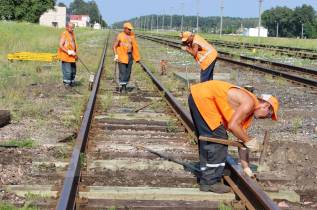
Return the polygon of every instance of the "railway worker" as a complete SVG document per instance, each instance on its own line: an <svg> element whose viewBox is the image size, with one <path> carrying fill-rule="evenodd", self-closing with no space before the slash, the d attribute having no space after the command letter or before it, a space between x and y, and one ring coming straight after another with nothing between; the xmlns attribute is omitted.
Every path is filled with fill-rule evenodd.
<svg viewBox="0 0 317 210"><path fill-rule="evenodd" d="M200 81L203 82L210 80L213 80L213 73L218 54L215 48L199 35L186 31L181 33L181 37L182 43L183 44L182 49L192 55L196 61L197 61L200 66L201 70L200 75Z"/></svg>
<svg viewBox="0 0 317 210"><path fill-rule="evenodd" d="M262 119L265 118L270 118L277 121L277 114L279 103L275 97L267 94L264 94L257 98L254 94L241 87L222 81L213 80L201 83L191 86L191 94L189 95L188 102L192 117L195 127L197 136L204 136L223 139L228 139L227 130L243 142L248 149L246 149L240 153L241 163L246 173L249 169L246 157L249 151L256 151L260 149L260 144L255 137L248 136L247 130L252 121L253 117ZM210 191L218 193L223 193L231 191L228 186L221 184L220 180L223 175L228 147L225 145L202 141L199 141L200 168L202 172L200 179L200 191Z"/></svg>
<svg viewBox="0 0 317 210"><path fill-rule="evenodd" d="M62 33L60 38L58 52L58 56L61 61L61 65L63 76L63 81L65 88L73 87L75 84L76 68L76 64L78 47L75 36L74 29L75 25L72 23L68 22L66 25L66 30Z"/></svg>
<svg viewBox="0 0 317 210"><path fill-rule="evenodd" d="M130 79L131 72L133 61L139 62L140 61L140 57L137 43L135 37L134 32L132 32L133 28L132 24L128 22L126 22L123 26L123 32L119 33L117 36L115 41L113 45L113 49L115 56L114 61L118 62L119 70L119 79L120 91L124 90L125 91L126 91L126 87Z"/></svg>

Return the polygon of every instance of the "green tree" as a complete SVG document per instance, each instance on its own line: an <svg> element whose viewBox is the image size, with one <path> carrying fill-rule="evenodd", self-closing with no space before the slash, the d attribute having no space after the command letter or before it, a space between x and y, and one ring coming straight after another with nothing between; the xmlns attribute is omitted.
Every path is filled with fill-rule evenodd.
<svg viewBox="0 0 317 210"><path fill-rule="evenodd" d="M277 23L279 26L279 36L285 37L289 36L293 36L294 32L294 28L292 25L292 17L294 14L293 10L290 9L286 7L278 7L268 10L264 11L262 14L262 18L263 22L262 23L267 29L268 27L269 35L274 36L276 36L276 29Z"/></svg>
<svg viewBox="0 0 317 210"><path fill-rule="evenodd" d="M286 37L297 37L301 36L302 23L304 27L304 35L308 37L308 38L312 38L316 37L317 26L316 13L313 7L305 4L300 7L297 7L293 10L289 8L285 7L279 7L273 8L269 10L264 11L262 14L263 25L268 28L270 36L276 36L276 28L277 22L279 25L279 36Z"/></svg>
<svg viewBox="0 0 317 210"><path fill-rule="evenodd" d="M108 26L107 25L105 21L103 20L101 15L97 4L94 0L86 2L82 0L75 0L70 4L70 8L69 9L71 14L78 15L89 15L90 19L90 24L94 24L95 22L99 23L104 27Z"/></svg>
<svg viewBox="0 0 317 210"><path fill-rule="evenodd" d="M25 21L30 22L34 22L34 23L38 22L40 17L43 13L49 9L50 9L54 8L55 2L55 0L22 0L24 1L18 0L1 0L0 3L0 16L2 19L11 20Z"/></svg>

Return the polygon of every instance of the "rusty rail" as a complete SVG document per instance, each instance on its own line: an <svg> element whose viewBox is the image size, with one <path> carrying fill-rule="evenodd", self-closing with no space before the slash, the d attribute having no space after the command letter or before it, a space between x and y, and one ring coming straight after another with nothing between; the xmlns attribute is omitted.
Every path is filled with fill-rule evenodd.
<svg viewBox="0 0 317 210"><path fill-rule="evenodd" d="M223 52L219 52L220 56L218 56L218 59L221 60L235 64L243 66L248 67L255 70L266 73L276 76L278 76L306 85L313 87L317 87L317 80L306 78L299 76L287 73L281 70L276 70L265 67L247 63L239 60L233 59L234 55L229 53ZM277 67L281 67L293 70L294 71L302 73L307 73L315 75L317 75L317 71L315 70L294 66L289 65L280 63L276 63L264 60L252 58L244 56L239 56L239 58L247 60L256 61L261 63L265 63L270 64ZM163 44L166 44L172 47L179 49L181 45L180 46L181 43L177 41L173 40L169 40L145 35L136 35L142 38L146 39Z"/></svg>
<svg viewBox="0 0 317 210"><path fill-rule="evenodd" d="M264 191L260 189L260 187L249 178L242 174L241 167L230 156L227 158L226 169L228 175L226 175L225 179L229 184L234 182L234 187L232 184L230 185L239 198L245 202L248 209L274 210L279 210L277 205L270 199ZM158 89L162 92L168 102L172 106L173 110L177 115L180 119L183 124L185 123L188 132L194 133L194 127L192 119L188 112L183 109L176 99L161 83L153 74L151 71L144 63L140 62L140 64L143 69L149 76Z"/></svg>
<svg viewBox="0 0 317 210"><path fill-rule="evenodd" d="M76 196L78 189L78 185L80 174L81 165L80 163L82 155L85 150L86 145L88 137L88 134L90 126L94 108L97 95L99 88L100 81L103 71L105 63L106 53L108 48L108 44L110 35L110 31L109 30L104 46L100 62L93 86L93 88L89 98L82 122L78 135L76 139L76 143L74 147L69 166L64 179L64 183L56 209L59 210L70 210L76 208Z"/></svg>

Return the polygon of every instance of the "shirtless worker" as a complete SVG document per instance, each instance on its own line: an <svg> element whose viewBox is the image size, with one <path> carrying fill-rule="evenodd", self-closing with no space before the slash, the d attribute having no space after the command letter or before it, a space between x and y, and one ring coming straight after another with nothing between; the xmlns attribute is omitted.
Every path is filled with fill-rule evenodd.
<svg viewBox="0 0 317 210"><path fill-rule="evenodd" d="M239 150L242 166L246 174L252 173L246 160L242 162L242 158L246 158L248 151L256 151L260 149L260 144L255 138L248 135L247 130L251 124L253 117L261 119L270 118L277 121L277 114L279 106L278 100L273 95L264 94L257 98L254 94L245 89L223 81L212 80L191 86L191 94L189 95L188 102L192 117L195 127L197 136L204 136L213 138L228 139L227 129L240 140L244 142L244 145L249 149ZM202 172L200 179L200 191L209 191L217 193L225 193L230 191L230 188L220 182L223 175L228 149L227 145L218 144L204 141L199 141L200 168Z"/></svg>
<svg viewBox="0 0 317 210"><path fill-rule="evenodd" d="M133 61L134 59L137 63L138 62L140 61L140 57L137 43L136 41L134 32L132 32L133 28L132 24L128 22L126 22L123 26L123 32L119 33L117 36L115 41L113 45L113 49L115 56L114 61L118 62L119 70L119 78L120 92L123 91L121 90L126 91L126 87L130 79L131 72Z"/></svg>
<svg viewBox="0 0 317 210"><path fill-rule="evenodd" d="M215 48L210 44L203 38L197 34L194 34L188 31L187 31L180 34L183 46L182 45L182 49L192 55L196 61L197 61L200 66L201 69L200 74L200 82L204 82L209 80L213 80L213 73L218 54Z"/></svg>

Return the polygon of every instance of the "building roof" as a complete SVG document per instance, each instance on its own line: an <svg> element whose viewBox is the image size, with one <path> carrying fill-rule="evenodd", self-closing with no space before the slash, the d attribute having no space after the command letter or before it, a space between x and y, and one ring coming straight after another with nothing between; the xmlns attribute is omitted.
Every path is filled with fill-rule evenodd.
<svg viewBox="0 0 317 210"><path fill-rule="evenodd" d="M89 17L89 15L70 15L70 20L77 20L81 21L83 18L84 17Z"/></svg>

